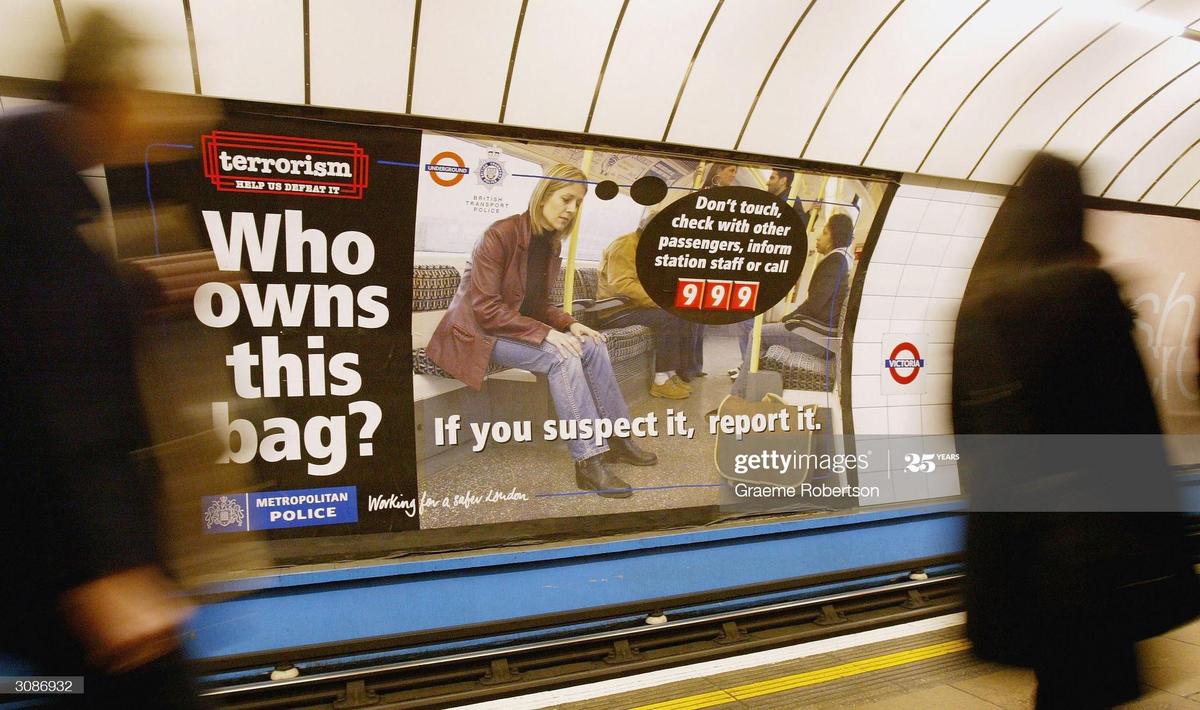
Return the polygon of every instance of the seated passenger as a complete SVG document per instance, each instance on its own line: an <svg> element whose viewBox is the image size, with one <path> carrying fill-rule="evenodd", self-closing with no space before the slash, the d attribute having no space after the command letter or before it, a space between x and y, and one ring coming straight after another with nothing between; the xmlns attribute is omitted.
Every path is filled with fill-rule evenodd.
<svg viewBox="0 0 1200 710"><path fill-rule="evenodd" d="M793 331L804 328L818 336L837 337L840 332L839 324L849 288L849 273L854 259L850 251L854 236L854 224L848 215L839 213L831 216L817 241L816 249L823 257L814 270L809 286L806 300L795 309L784 316L780 323L764 324L761 331L760 354L771 344L781 344L792 350L823 358L829 363L833 354L829 349ZM740 322L739 343L742 355L741 372L749 367L749 342L754 320Z"/></svg>
<svg viewBox="0 0 1200 710"><path fill-rule="evenodd" d="M626 304L606 316L604 326L610 328L638 325L649 326L655 335L655 374L650 390L651 396L672 399L688 398L692 389L689 380L701 370L695 359L698 339L702 337L700 326L673 315L660 308L647 293L638 278L636 270L636 254L641 231L656 212L651 208L646 211L638 230L617 238L604 250L599 269L597 295L599 299L618 298Z"/></svg>
<svg viewBox="0 0 1200 710"><path fill-rule="evenodd" d="M801 305L780 320L790 331L803 326L807 322L825 330L836 330L848 292L849 272L854 258L850 250L854 237L854 226L850 216L839 213L831 216L817 241L816 251L824 256L816 266L809 285L807 298Z"/></svg>
<svg viewBox="0 0 1200 710"><path fill-rule="evenodd" d="M766 183L766 190L779 199L787 201L790 195L794 176L794 172L777 169L772 169ZM739 328L738 332L740 356L745 360L747 346L754 319L750 318L737 324ZM798 200L794 207L800 219L800 228L803 233L807 233L807 228L809 217ZM728 371L731 378L736 379L741 371L740 365Z"/></svg>
<svg viewBox="0 0 1200 710"><path fill-rule="evenodd" d="M585 176L579 169L559 164L550 169L531 194L528 211L494 222L479 239L466 265L458 291L431 338L427 351L431 360L468 386L479 390L490 364L524 369L546 376L554 405L561 419L587 420L629 418L629 412L617 384L603 336L547 302L547 290L559 273L561 241L573 231L586 190ZM627 439L612 438L602 444L574 439L567 444L575 463L575 480L579 489L596 491L603 497L625 498L632 494L630 485L606 469L605 462L652 466L658 459Z"/></svg>

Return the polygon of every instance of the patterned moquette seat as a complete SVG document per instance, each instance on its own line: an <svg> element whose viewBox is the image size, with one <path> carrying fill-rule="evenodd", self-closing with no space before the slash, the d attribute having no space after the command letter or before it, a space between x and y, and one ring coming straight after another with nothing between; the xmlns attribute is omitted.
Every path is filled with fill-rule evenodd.
<svg viewBox="0 0 1200 710"><path fill-rule="evenodd" d="M777 371L782 375L784 389L832 392L837 379L837 356L830 355L827 363L825 358L806 353L793 351L782 345L771 345L765 354L760 357L759 366L761 370Z"/></svg>

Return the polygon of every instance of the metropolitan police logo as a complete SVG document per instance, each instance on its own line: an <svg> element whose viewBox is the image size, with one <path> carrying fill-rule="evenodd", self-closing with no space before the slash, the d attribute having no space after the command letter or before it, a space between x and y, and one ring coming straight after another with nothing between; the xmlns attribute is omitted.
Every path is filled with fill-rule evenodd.
<svg viewBox="0 0 1200 710"><path fill-rule="evenodd" d="M238 502L225 496L221 496L209 506L205 513L205 529L211 529L215 526L226 528L232 526L244 526L245 512Z"/></svg>
<svg viewBox="0 0 1200 710"><path fill-rule="evenodd" d="M494 150L490 150L487 157L480 160L478 165L477 174L478 183L489 188L497 185L501 185L508 174L505 164L498 159L503 155L500 151Z"/></svg>

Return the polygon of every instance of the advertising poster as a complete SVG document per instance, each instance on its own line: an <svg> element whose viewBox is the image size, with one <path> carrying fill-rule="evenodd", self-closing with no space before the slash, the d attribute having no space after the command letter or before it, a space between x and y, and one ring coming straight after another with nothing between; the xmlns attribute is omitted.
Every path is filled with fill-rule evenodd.
<svg viewBox="0 0 1200 710"><path fill-rule="evenodd" d="M155 350L151 362L173 386L148 406L153 426L178 418L190 432L208 427L216 437L215 466L186 487L191 512L204 534L264 532L273 537L329 535L414 529L418 526L411 420L401 403L411 397L411 376L404 357L410 316L411 230L416 171L387 163L412 163L417 157L419 133L299 120L234 116L189 144L148 145L145 168L110 172L118 253L126 267L142 271L161 306L154 310L146 331L174 348Z"/></svg>
<svg viewBox="0 0 1200 710"><path fill-rule="evenodd" d="M841 328L857 258L882 194L882 185L754 166L534 144L426 132L423 138L415 233L413 333L414 401L423 529L711 506L738 513L782 509L836 509L857 503L855 455L844 447L840 398ZM603 339L603 363L589 363L588 351L575 371L562 365L559 352L539 340L538 321L560 326L574 319ZM546 303L530 304L524 297L538 277L548 282ZM532 254L539 239L550 242L550 273L534 276L547 263ZM580 470L579 461L605 449L603 471ZM640 454L626 455L618 438L633 442ZM544 211L543 234L533 222Z"/></svg>
<svg viewBox="0 0 1200 710"><path fill-rule="evenodd" d="M147 404L162 440L182 441L201 429L216 439L210 466L185 478L186 518L204 535L255 533L278 538L489 527L588 531L588 517L708 509L717 514L839 509L858 504L857 471L871 464L842 437L843 326L861 254L886 189L881 182L657 153L626 152L322 121L236 114L188 144L151 145L143 168L109 171L118 253L124 263L142 272L157 305L151 312L162 343L149 362L173 387Z"/></svg>
<svg viewBox="0 0 1200 710"><path fill-rule="evenodd" d="M1193 465L1200 461L1200 445L1194 435L1200 432L1200 415L1196 411L1200 398L1200 380L1197 373L1197 344L1200 340L1200 314L1196 305L1200 294L1200 282L1195 265L1200 264L1200 243L1195 219L1090 209L1087 213L1088 236L1103 255L1102 266L1114 273L1135 316L1134 336L1145 366L1173 465Z"/></svg>

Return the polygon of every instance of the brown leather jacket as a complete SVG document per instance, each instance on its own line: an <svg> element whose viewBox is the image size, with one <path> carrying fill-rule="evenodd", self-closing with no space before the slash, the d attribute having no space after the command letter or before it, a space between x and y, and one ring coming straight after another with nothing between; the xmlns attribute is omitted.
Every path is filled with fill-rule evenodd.
<svg viewBox="0 0 1200 710"><path fill-rule="evenodd" d="M460 286L449 307L432 336L427 348L429 358L460 381L477 390L481 388L497 336L538 346L551 329L566 330L575 320L558 308L546 303L538 319L523 316L520 312L526 293L527 250L531 237L530 217L527 212L497 221L488 228L477 243L465 267ZM551 241L545 284L554 284L559 275L561 240L554 237ZM545 292L540 298L545 302Z"/></svg>

